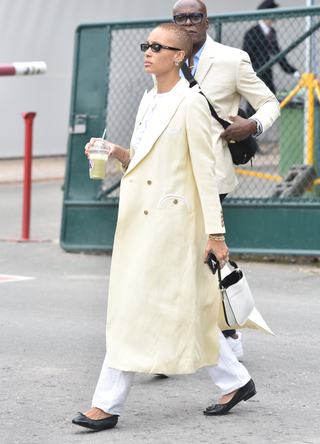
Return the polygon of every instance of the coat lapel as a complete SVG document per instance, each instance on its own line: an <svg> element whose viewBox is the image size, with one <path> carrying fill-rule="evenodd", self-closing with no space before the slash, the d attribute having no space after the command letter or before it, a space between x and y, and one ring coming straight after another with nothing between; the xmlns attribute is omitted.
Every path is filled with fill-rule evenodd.
<svg viewBox="0 0 320 444"><path fill-rule="evenodd" d="M211 38L211 37L207 35L207 40L204 48L202 52L200 57L198 66L195 74L195 78L199 84L200 86L203 81L211 67L213 63L214 55L214 47L215 43Z"/></svg>
<svg viewBox="0 0 320 444"><path fill-rule="evenodd" d="M141 100L140 104L136 118L135 123L133 134L134 134L147 111L152 100L153 95L156 89L156 87L154 87L150 92L148 95L147 89L145 92Z"/></svg>
<svg viewBox="0 0 320 444"><path fill-rule="evenodd" d="M189 91L189 84L185 79L181 79L174 89L176 89L170 101L162 105L160 109L155 114L149 127L144 135L138 150L134 155L130 163L126 173L127 174L149 153L156 141L167 127L169 123L181 102ZM138 112L139 119L137 118L135 130L136 131L142 119L147 111L154 94L154 88L148 95L143 105L141 102L141 111Z"/></svg>

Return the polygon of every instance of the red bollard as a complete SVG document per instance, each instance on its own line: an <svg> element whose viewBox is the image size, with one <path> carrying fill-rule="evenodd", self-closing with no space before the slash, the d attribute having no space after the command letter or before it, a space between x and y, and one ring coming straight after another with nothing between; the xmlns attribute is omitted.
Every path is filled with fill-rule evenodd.
<svg viewBox="0 0 320 444"><path fill-rule="evenodd" d="M36 112L30 112L26 113L21 113L21 115L25 121L25 144L24 167L24 180L23 203L22 230L22 235L21 240L24 241L29 240L30 224L30 214L31 192L31 176L32 154L32 143L33 121L36 115Z"/></svg>

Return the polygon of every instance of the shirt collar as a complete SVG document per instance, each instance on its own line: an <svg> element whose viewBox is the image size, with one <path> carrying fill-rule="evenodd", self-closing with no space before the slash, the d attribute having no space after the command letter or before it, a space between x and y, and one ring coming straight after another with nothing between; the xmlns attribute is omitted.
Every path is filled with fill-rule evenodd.
<svg viewBox="0 0 320 444"><path fill-rule="evenodd" d="M195 55L194 58L194 62L197 62L195 61L199 62L200 57L202 53L206 43L206 41L205 41L201 48L199 50Z"/></svg>
<svg viewBox="0 0 320 444"><path fill-rule="evenodd" d="M270 26L269 28L263 20L259 20L259 22L258 22L263 32L267 37L270 32Z"/></svg>
<svg viewBox="0 0 320 444"><path fill-rule="evenodd" d="M197 69L200 57L204 49L205 45L207 41L207 39L199 50L195 55L193 60L194 64L194 66L191 72L192 76L194 76ZM186 60L186 63L189 67L189 60Z"/></svg>

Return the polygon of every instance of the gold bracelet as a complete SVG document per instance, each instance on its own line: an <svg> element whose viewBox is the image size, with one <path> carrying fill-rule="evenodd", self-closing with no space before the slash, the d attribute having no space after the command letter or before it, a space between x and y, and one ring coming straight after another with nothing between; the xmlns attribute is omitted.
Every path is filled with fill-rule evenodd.
<svg viewBox="0 0 320 444"><path fill-rule="evenodd" d="M127 150L124 150L123 156L119 159L117 159L120 163L121 161L125 155Z"/></svg>
<svg viewBox="0 0 320 444"><path fill-rule="evenodd" d="M126 163L122 163L122 166L126 166L130 161L131 160L130 156L130 152L128 150L129 154L129 157L127 162Z"/></svg>
<svg viewBox="0 0 320 444"><path fill-rule="evenodd" d="M225 241L225 237L223 236L217 236L210 234L209 235L209 239L217 241Z"/></svg>
<svg viewBox="0 0 320 444"><path fill-rule="evenodd" d="M119 168L119 161L123 167L124 166L128 165L131 159L130 156L130 152L129 150L125 150L124 154L123 155L119 160L117 158L116 166L116 170L120 169ZM120 162L124 156L126 152L129 152L129 157L128 161L124 164Z"/></svg>

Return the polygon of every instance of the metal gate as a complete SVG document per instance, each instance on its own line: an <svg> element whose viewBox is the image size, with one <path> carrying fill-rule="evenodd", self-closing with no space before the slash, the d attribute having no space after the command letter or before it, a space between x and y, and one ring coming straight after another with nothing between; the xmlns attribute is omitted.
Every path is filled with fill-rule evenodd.
<svg viewBox="0 0 320 444"><path fill-rule="evenodd" d="M251 13L226 14L210 17L209 35L218 42L239 48L248 47L247 37L259 19L275 19L278 45L269 61L255 70L267 83L272 69L274 89L282 107L282 114L276 124L259 138L259 148L252 165L248 164L236 170L239 184L235 191L228 196L224 204L228 246L231 252L244 253L320 255L320 195L319 96L316 79L320 58L320 6L312 7L258 11ZM63 213L61 235L61 247L70 250L111 250L117 218L120 175L113 160L109 160L107 178L102 182L89 179L87 159L84 154L84 146L91 137L99 137L107 127L107 139L128 148L136 112L143 92L153 87L152 78L144 73L143 56L138 45L145 41L152 29L166 20L114 23L94 23L80 25L76 32L76 37L66 177L64 188ZM293 91L295 95L289 100L285 98ZM303 75L299 81L296 70Z"/></svg>

